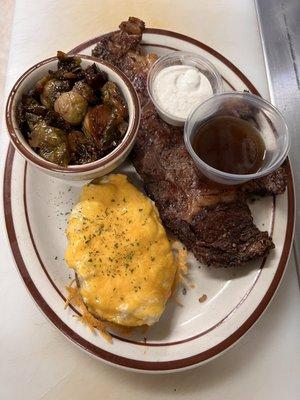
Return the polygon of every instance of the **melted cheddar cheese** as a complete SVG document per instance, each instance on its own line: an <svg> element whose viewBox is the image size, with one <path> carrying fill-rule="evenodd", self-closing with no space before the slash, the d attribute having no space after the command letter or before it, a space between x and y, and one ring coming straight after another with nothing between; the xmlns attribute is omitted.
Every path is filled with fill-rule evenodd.
<svg viewBox="0 0 300 400"><path fill-rule="evenodd" d="M73 209L70 215L66 232L68 243L65 258L69 267L75 269L80 285L80 294L89 311L94 315L108 321L127 326L153 325L159 319L164 310L165 304L170 295L176 272L176 265L169 241L154 203L131 184L125 175L118 174L105 177L96 184L91 184L84 186L80 201Z"/></svg>

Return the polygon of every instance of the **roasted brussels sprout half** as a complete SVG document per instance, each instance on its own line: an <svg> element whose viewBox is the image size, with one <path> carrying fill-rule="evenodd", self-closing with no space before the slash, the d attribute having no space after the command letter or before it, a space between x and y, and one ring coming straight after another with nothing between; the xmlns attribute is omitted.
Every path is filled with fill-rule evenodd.
<svg viewBox="0 0 300 400"><path fill-rule="evenodd" d="M79 81L75 83L72 89L72 91L78 93L84 98L85 98L88 103L92 104L96 104L97 100L98 100L92 88L86 82L82 81Z"/></svg>
<svg viewBox="0 0 300 400"><path fill-rule="evenodd" d="M109 81L102 87L101 92L102 96L103 104L110 106L115 111L116 123L119 123L126 118L127 118L128 114L127 108L123 97L118 87L114 82L110 81Z"/></svg>
<svg viewBox="0 0 300 400"><path fill-rule="evenodd" d="M47 111L45 107L41 105L38 101L31 96L27 95L23 95L21 100L17 106L17 111L16 115L19 126L24 135L27 140L29 132L31 131L38 122L42 122L45 115L46 115Z"/></svg>
<svg viewBox="0 0 300 400"><path fill-rule="evenodd" d="M33 147L40 156L49 161L62 166L67 166L69 162L69 156L67 138L65 133L60 129L46 125L43 121L42 123L37 123L31 133L29 141L30 146Z"/></svg>
<svg viewBox="0 0 300 400"><path fill-rule="evenodd" d="M88 137L90 137L94 139L98 145L110 139L113 133L115 126L115 116L112 110L108 106L104 105L98 105L89 110L84 119L83 123L83 127L84 131Z"/></svg>
<svg viewBox="0 0 300 400"><path fill-rule="evenodd" d="M46 123L48 125L61 129L66 133L70 132L73 129L71 125L59 114L53 110L48 110L44 120Z"/></svg>
<svg viewBox="0 0 300 400"><path fill-rule="evenodd" d="M85 69L85 79L86 83L94 89L96 90L100 90L104 84L108 81L108 76L106 72L102 71L99 70L95 64L93 64Z"/></svg>
<svg viewBox="0 0 300 400"><path fill-rule="evenodd" d="M32 113L27 112L26 115L26 122L30 131L32 131L35 127L38 124L44 122L44 118L42 116Z"/></svg>
<svg viewBox="0 0 300 400"><path fill-rule="evenodd" d="M21 107L24 112L28 112L33 113L37 115L45 116L48 110L35 99L31 96L25 95L23 95L20 104Z"/></svg>
<svg viewBox="0 0 300 400"><path fill-rule="evenodd" d="M103 104L95 107L89 110L84 119L83 128L87 135L90 135L100 145L107 145L108 142L118 141L126 133L128 126L127 120L128 114L127 107L118 86L113 82L109 81L102 87L101 91Z"/></svg>
<svg viewBox="0 0 300 400"><path fill-rule="evenodd" d="M31 132L35 125L40 122L44 122L49 125L62 129L66 132L68 132L72 129L70 124L66 121L57 113L53 110L48 110L45 106L40 104L36 99L31 96L23 95L21 101L17 107L17 119L21 129L27 138L28 128Z"/></svg>
<svg viewBox="0 0 300 400"><path fill-rule="evenodd" d="M35 85L35 89L39 94L43 92L44 87L46 84L51 78L52 77L48 74L49 75L44 76L40 79L39 80Z"/></svg>
<svg viewBox="0 0 300 400"><path fill-rule="evenodd" d="M86 164L95 161L99 158L99 154L98 149L94 141L86 137L82 131L71 131L68 135L68 139L70 155L70 162L75 165Z"/></svg>
<svg viewBox="0 0 300 400"><path fill-rule="evenodd" d="M84 78L84 72L80 65L82 60L76 56L69 56L62 51L58 51L57 54L58 62L57 67L58 67L56 71L49 71L49 74L53 77L57 79L78 80Z"/></svg>
<svg viewBox="0 0 300 400"><path fill-rule="evenodd" d="M71 92L66 92L61 94L57 99L54 104L54 108L56 112L62 116L66 121L75 126L81 123L87 111L88 104L85 98L80 95L80 94L73 91L69 91Z"/></svg>
<svg viewBox="0 0 300 400"><path fill-rule="evenodd" d="M50 79L44 85L42 93L40 97L41 102L45 107L49 109L53 109L54 105L55 100L62 94L60 93L66 92L70 90L70 85L69 81L63 80L54 79Z"/></svg>
<svg viewBox="0 0 300 400"><path fill-rule="evenodd" d="M81 61L80 57L76 56L71 56L61 51L57 51L58 65L57 63L58 70L71 71L75 71L79 69L77 68L81 68L80 65L81 65Z"/></svg>

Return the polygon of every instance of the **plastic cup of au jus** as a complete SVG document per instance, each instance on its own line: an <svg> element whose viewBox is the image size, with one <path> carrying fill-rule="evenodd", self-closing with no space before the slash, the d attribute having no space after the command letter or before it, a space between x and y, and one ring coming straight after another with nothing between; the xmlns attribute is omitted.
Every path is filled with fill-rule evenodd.
<svg viewBox="0 0 300 400"><path fill-rule="evenodd" d="M187 149L200 171L210 179L222 184L234 185L243 183L249 180L262 177L274 171L283 163L287 156L290 145L290 138L288 128L282 115L271 103L255 95L245 92L228 92L215 95L206 100L191 112L186 121L184 128L184 140ZM199 132L199 127L207 121L220 116L227 116L240 118L252 125L261 136L265 145L265 154L263 162L260 168L257 172L249 174L235 174L222 171L210 166L201 159L196 152L194 146L196 134Z"/></svg>

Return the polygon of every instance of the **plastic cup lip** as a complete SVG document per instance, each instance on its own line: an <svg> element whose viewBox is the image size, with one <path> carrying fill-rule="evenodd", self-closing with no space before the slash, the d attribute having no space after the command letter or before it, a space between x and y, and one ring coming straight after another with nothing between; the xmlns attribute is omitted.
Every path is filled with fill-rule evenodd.
<svg viewBox="0 0 300 400"><path fill-rule="evenodd" d="M161 107L161 106L157 101L152 91L152 79L155 72L158 66L164 63L169 60L175 60L182 61L186 58L194 59L196 63L197 62L203 65L203 67L206 67L216 81L216 88L215 93L222 93L224 89L223 81L221 75L217 69L214 64L204 57L196 53L185 51L174 51L163 56L158 58L153 64L149 70L147 77L147 88L148 94L152 102L160 114L164 115L168 120L173 121L175 125L182 125L186 122L187 118L179 117L170 113Z"/></svg>
<svg viewBox="0 0 300 400"><path fill-rule="evenodd" d="M224 181L236 181L236 183L241 183L249 180L256 179L269 174L279 167L284 161L290 149L290 136L288 127L282 113L273 105L268 101L256 95L246 92L240 91L232 92L228 91L218 94L214 94L194 109L192 110L187 119L184 126L184 139L185 145L189 153L199 168L200 169L208 172L211 176L215 176ZM279 155L273 163L266 168L263 168L256 173L248 174L233 174L219 170L207 164L197 155L192 146L190 139L192 128L190 125L192 117L204 106L215 99L221 98L232 97L241 96L248 100L257 102L268 108L280 118L284 126L285 136L283 149L279 153Z"/></svg>

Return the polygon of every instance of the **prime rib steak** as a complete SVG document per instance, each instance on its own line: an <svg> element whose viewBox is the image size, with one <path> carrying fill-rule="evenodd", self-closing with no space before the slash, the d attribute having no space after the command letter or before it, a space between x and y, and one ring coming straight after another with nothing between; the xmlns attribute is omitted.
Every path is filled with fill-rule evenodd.
<svg viewBox="0 0 300 400"><path fill-rule="evenodd" d="M131 159L137 171L143 180L146 192L155 202L164 225L193 252L197 259L205 264L224 267L237 266L247 261L267 255L274 245L268 233L260 231L254 224L247 200L250 194L265 195L276 195L285 192L287 181L285 167L283 166L273 173L260 179L238 186L221 185L209 180L199 171L185 148L182 129L169 125L161 120L148 97L146 84L147 74L152 64L158 57L154 54L143 54L140 44L145 27L145 23L137 18L130 17L129 20L120 24L120 30L111 34L104 35L91 53L100 59L107 60L121 69L130 79L138 92L142 109L142 116L137 139L131 155Z"/></svg>

